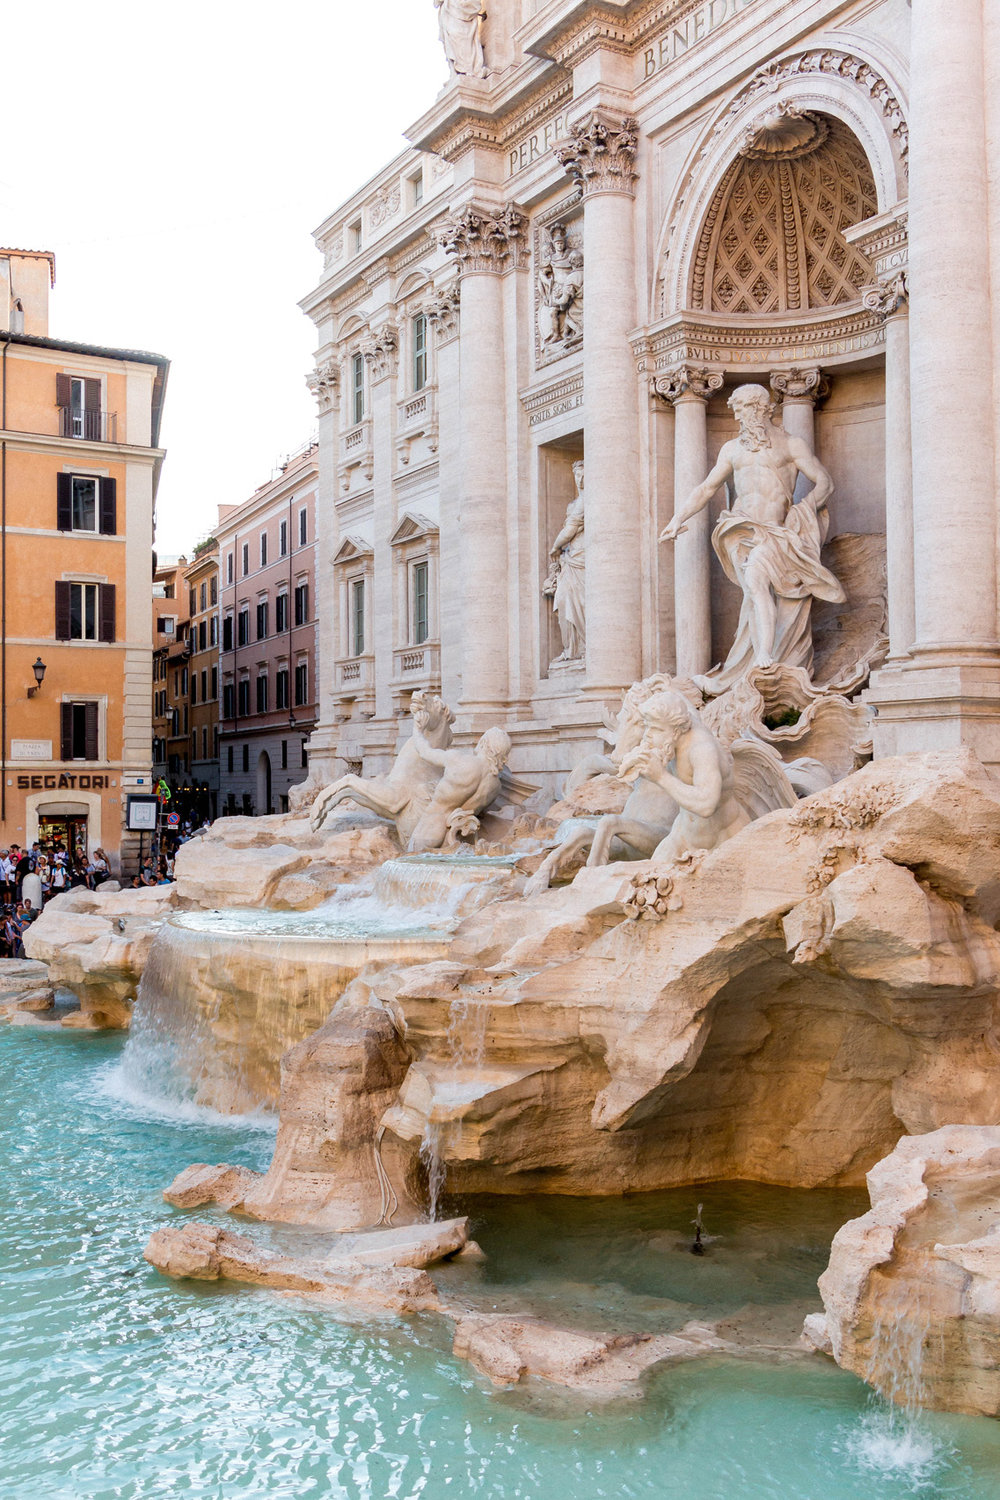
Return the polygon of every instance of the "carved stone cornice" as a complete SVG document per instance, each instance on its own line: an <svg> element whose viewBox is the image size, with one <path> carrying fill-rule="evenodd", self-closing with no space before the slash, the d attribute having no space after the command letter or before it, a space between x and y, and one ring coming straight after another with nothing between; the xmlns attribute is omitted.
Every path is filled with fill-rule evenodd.
<svg viewBox="0 0 1000 1500"><path fill-rule="evenodd" d="M724 376L722 372L682 362L673 369L652 377L650 384L652 394L671 404L686 400L706 400L723 386Z"/></svg>
<svg viewBox="0 0 1000 1500"><path fill-rule="evenodd" d="M770 373L769 380L771 390L779 402L790 401L803 402L807 400L814 405L825 399L830 389L830 382L819 367L811 368L794 368L786 370L775 370Z"/></svg>
<svg viewBox="0 0 1000 1500"><path fill-rule="evenodd" d="M433 330L439 344L447 343L458 335L460 324L460 286L456 284L446 290L435 293L432 297L423 303L422 310Z"/></svg>
<svg viewBox="0 0 1000 1500"><path fill-rule="evenodd" d="M387 323L375 330L367 339L362 341L360 348L369 368L373 382L377 382L394 373L398 354L398 332L394 324Z"/></svg>
<svg viewBox="0 0 1000 1500"><path fill-rule="evenodd" d="M460 275L475 273L500 274L509 270L523 268L527 260L527 217L511 204L496 209L490 209L470 205L445 224L439 235L439 245L456 260Z"/></svg>
<svg viewBox="0 0 1000 1500"><path fill-rule="evenodd" d="M908 303L908 280L906 271L900 271L888 280L862 287L861 291L862 305L882 318L888 318L905 308Z"/></svg>
<svg viewBox="0 0 1000 1500"><path fill-rule="evenodd" d="M317 401L319 412L322 415L333 409L337 402L339 387L339 368L336 360L331 358L318 363L315 369L306 375L306 383Z"/></svg>
<svg viewBox="0 0 1000 1500"><path fill-rule="evenodd" d="M636 176L634 164L638 143L638 124L633 117L616 117L605 110L594 110L571 126L571 137L553 147L554 154L566 172L577 184L583 195L611 192L633 194Z"/></svg>
<svg viewBox="0 0 1000 1500"><path fill-rule="evenodd" d="M824 308L800 317L789 317L775 323L731 319L721 314L680 312L630 336L638 374L667 374L679 364L687 363L728 371L770 375L770 371L819 364L827 369L885 347L884 321L875 312L861 306L854 309Z"/></svg>

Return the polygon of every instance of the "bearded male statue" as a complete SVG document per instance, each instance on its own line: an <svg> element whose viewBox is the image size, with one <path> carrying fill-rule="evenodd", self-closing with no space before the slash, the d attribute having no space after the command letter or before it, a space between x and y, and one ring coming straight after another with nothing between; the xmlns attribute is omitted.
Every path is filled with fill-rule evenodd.
<svg viewBox="0 0 1000 1500"><path fill-rule="evenodd" d="M813 660L811 608L813 598L840 604L846 596L838 580L819 560L830 523L826 505L834 489L831 477L807 444L771 422L772 398L762 386L750 383L736 388L728 403L739 424L739 436L725 444L711 473L678 510L659 538L671 542L730 479L735 493L732 506L721 513L711 540L728 578L743 590L743 598L736 638L724 664L693 680L707 697L722 694L754 667L799 666L811 675ZM792 503L799 471L810 480L814 488L797 503Z"/></svg>

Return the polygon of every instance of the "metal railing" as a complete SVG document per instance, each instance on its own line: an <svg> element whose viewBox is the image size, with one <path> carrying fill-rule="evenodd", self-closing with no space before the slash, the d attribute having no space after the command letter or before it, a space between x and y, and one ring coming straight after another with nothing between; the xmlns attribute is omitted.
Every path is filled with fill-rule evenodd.
<svg viewBox="0 0 1000 1500"><path fill-rule="evenodd" d="M117 443L117 413L98 410L82 410L66 405L61 405L57 408L59 413L59 435L63 437L78 438L89 441Z"/></svg>

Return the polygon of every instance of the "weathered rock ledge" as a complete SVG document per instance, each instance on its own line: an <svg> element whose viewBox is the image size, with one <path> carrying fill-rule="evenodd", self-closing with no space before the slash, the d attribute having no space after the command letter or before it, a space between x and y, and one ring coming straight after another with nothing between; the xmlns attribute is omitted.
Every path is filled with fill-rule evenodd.
<svg viewBox="0 0 1000 1500"><path fill-rule="evenodd" d="M843 1226L833 1241L829 1266L819 1281L826 1317L807 1319L806 1338L896 1402L972 1414L1000 1416L1000 1127L951 1126L900 1141L891 1154L868 1173L871 1211Z"/></svg>

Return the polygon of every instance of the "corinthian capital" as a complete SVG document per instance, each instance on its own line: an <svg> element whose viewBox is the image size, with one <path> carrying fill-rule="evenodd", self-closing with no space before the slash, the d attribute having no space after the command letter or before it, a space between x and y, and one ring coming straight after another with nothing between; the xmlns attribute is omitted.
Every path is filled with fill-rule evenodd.
<svg viewBox="0 0 1000 1500"><path fill-rule="evenodd" d="M527 217L510 204L495 210L469 205L445 225L439 236L440 246L457 260L461 274L481 272L498 274L510 269L519 269L525 264L527 241Z"/></svg>
<svg viewBox="0 0 1000 1500"><path fill-rule="evenodd" d="M724 377L722 372L683 363L673 369L653 377L651 384L653 394L672 404L685 399L696 399L707 400L711 394L722 388Z"/></svg>
<svg viewBox="0 0 1000 1500"><path fill-rule="evenodd" d="M361 345L361 351L371 370L372 379L376 381L386 378L394 370L398 347L398 333L394 324L388 323L373 331Z"/></svg>
<svg viewBox="0 0 1000 1500"><path fill-rule="evenodd" d="M571 138L554 146L554 153L566 172L579 186L583 194L603 192L632 193L635 179L634 162L638 141L638 128L636 120L630 117L618 118L598 109L571 126Z"/></svg>
<svg viewBox="0 0 1000 1500"><path fill-rule="evenodd" d="M908 303L908 285L906 272L900 272L889 280L861 287L862 305L868 310L876 313L885 318L897 312Z"/></svg>
<svg viewBox="0 0 1000 1500"><path fill-rule="evenodd" d="M454 337L459 330L460 286L456 284L444 290L436 293L424 304L422 309L435 332L439 342L443 343Z"/></svg>
<svg viewBox="0 0 1000 1500"><path fill-rule="evenodd" d="M770 372L770 388L778 400L804 401L808 400L814 403L820 401L829 393L829 382L819 368L793 369Z"/></svg>
<svg viewBox="0 0 1000 1500"><path fill-rule="evenodd" d="M334 359L326 359L318 364L306 377L307 384L317 401L320 415L330 411L336 403L339 384L339 371L337 363Z"/></svg>

